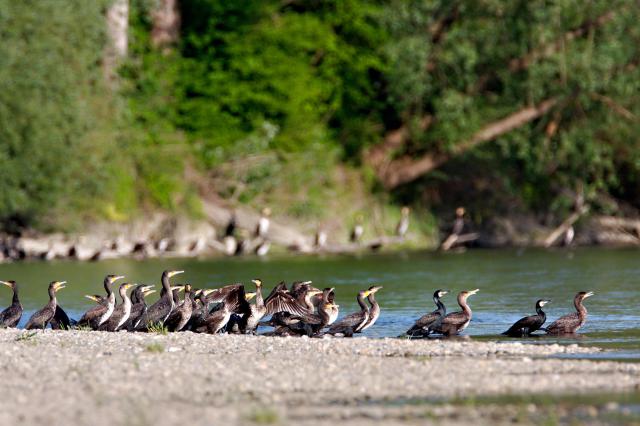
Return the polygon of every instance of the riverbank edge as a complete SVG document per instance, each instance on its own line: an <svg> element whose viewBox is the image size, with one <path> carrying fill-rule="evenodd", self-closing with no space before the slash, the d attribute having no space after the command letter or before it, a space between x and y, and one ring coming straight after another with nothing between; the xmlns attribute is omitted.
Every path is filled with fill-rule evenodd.
<svg viewBox="0 0 640 426"><path fill-rule="evenodd" d="M36 259L42 260L71 259L84 261L120 258L208 258L243 255L265 255L270 252L301 254L342 254L384 251L389 252L411 250L438 250L438 242L410 231L405 237L390 235L378 235L364 238L359 242L350 242L345 238L332 238L318 245L318 234L305 233L303 224L292 223L285 218L271 218L267 235L259 236L253 234L262 215L247 209L233 209L218 203L209 202L203 205L204 218L196 219L159 212L128 223L105 222L93 224L82 232L43 234L28 230L17 236L0 233L0 263ZM542 225L531 216L497 217L482 225L473 241L466 246L485 248L510 248L547 247L566 244L565 240L556 228ZM640 247L640 220L607 216L592 216L583 220L570 244L576 246ZM229 236L224 233L232 220L242 236ZM556 234L556 239L550 240Z"/></svg>

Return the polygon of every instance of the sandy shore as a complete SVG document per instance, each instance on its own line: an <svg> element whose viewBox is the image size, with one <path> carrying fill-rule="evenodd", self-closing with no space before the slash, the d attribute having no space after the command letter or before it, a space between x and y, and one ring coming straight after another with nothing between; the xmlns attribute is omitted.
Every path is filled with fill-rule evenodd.
<svg viewBox="0 0 640 426"><path fill-rule="evenodd" d="M570 346L460 341L411 341L395 339L316 339L276 338L256 336L198 335L187 332L167 335L73 331L32 333L20 330L0 330L0 424L166 425L180 423L198 425L223 424L366 424L373 420L386 424L415 424L430 419L446 424L483 424L510 423L516 415L527 421L538 417L546 408L534 404L469 404L470 398L511 394L515 395L635 392L640 388L640 364L551 359L547 356L569 352L589 352L595 349ZM571 418L574 409L583 411L598 423L606 410L624 413L613 401L604 405L565 407L565 414Z"/></svg>

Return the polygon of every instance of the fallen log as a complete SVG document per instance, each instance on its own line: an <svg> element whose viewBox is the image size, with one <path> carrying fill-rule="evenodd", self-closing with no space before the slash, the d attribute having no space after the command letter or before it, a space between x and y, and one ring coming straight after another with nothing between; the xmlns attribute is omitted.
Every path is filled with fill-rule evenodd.
<svg viewBox="0 0 640 426"><path fill-rule="evenodd" d="M587 207L583 207L577 211L573 213L559 226L553 231L549 235L544 241L544 247L548 248L552 246L557 240L569 230L578 219L588 212L589 208Z"/></svg>

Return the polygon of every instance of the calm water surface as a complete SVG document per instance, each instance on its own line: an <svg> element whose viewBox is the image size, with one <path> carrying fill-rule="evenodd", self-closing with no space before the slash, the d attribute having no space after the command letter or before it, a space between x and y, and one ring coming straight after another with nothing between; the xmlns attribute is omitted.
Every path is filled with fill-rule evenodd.
<svg viewBox="0 0 640 426"><path fill-rule="evenodd" d="M358 290L374 284L385 286L377 295L383 311L378 323L364 334L371 337L389 337L401 335L423 313L434 309L431 295L435 289L441 288L450 290L444 301L450 311L457 309L455 295L459 290L479 288L480 292L469 300L474 317L465 334L480 340L505 340L497 335L522 316L534 313L534 302L539 298L553 299L546 310L549 321L574 310L572 303L574 294L579 291L594 291L596 295L586 301L590 317L579 338L558 341L614 348L617 352L606 354L610 358L640 360L640 251L599 249L588 248L570 251L514 250L479 250L462 253L426 253L422 252L370 255L359 257L334 256L320 257L275 257L266 259L242 258L206 260L168 259L142 261L118 260L93 263L80 263L64 261L48 263L41 262L0 265L0 279L19 281L23 305L27 311L22 320L23 325L30 313L46 304L48 282L55 279L68 281L67 287L59 293L59 302L72 317L77 318L91 306L84 294L102 293L102 277L109 273L126 275L128 280L138 283L158 283L161 270L170 268L186 270L177 282L189 282L198 287L215 287L236 282L250 283L250 279L258 277L264 281L267 291L279 281L311 280L320 288L327 286L335 287L341 314L357 310L355 296ZM3 286L0 290L0 305L5 306L10 303L10 290ZM559 339L545 337L525 339L528 343L551 343Z"/></svg>

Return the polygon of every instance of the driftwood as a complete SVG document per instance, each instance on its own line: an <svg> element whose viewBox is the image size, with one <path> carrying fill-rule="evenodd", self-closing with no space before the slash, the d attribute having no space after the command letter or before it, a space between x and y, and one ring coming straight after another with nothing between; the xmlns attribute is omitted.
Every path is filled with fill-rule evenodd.
<svg viewBox="0 0 640 426"><path fill-rule="evenodd" d="M535 106L526 107L519 110L506 117L488 124L467 140L457 143L451 153L439 154L428 153L417 159L407 156L390 162L384 171L380 171L379 177L386 189L392 189L402 184L410 182L435 169L453 157L460 155L483 143L490 141L530 122L544 115L552 109L558 102L558 98L552 98L544 101Z"/></svg>
<svg viewBox="0 0 640 426"><path fill-rule="evenodd" d="M449 235L441 245L440 248L443 251L447 251L451 249L454 245L458 244L462 244L474 241L478 239L479 235L478 233L468 233L466 234L453 234Z"/></svg>
<svg viewBox="0 0 640 426"><path fill-rule="evenodd" d="M544 247L550 247L563 235L573 226L573 224L589 210L588 207L583 207L577 211L573 213L559 226L552 232L549 235L544 241Z"/></svg>

